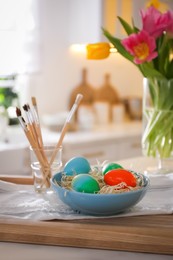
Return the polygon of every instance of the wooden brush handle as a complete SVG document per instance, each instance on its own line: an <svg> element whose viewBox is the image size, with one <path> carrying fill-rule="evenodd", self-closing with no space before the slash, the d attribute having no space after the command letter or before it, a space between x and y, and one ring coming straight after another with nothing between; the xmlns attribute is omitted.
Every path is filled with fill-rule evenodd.
<svg viewBox="0 0 173 260"><path fill-rule="evenodd" d="M51 166L57 154L58 150L58 147L59 149L62 145L63 140L66 133L69 127L69 122L66 122L63 128L58 142L55 148L50 161L50 166Z"/></svg>

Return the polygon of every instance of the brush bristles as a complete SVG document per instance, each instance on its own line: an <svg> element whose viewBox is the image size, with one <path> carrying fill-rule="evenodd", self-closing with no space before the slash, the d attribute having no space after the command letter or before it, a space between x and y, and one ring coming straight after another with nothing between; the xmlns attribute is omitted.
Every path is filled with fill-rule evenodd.
<svg viewBox="0 0 173 260"><path fill-rule="evenodd" d="M26 123L23 117L21 117L22 120L25 125L26 125Z"/></svg>
<svg viewBox="0 0 173 260"><path fill-rule="evenodd" d="M26 103L23 107L24 110L27 111L28 111L28 107Z"/></svg>
<svg viewBox="0 0 173 260"><path fill-rule="evenodd" d="M17 117L20 117L21 115L21 111L17 106L16 109L16 113Z"/></svg>

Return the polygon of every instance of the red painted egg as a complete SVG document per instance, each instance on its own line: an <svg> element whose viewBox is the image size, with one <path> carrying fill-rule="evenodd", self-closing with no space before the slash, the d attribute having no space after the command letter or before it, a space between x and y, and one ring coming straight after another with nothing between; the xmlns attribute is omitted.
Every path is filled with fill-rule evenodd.
<svg viewBox="0 0 173 260"><path fill-rule="evenodd" d="M104 175L104 180L106 184L111 186L116 185L117 185L122 182L124 182L128 185L127 186L135 187L136 185L136 179L134 175L129 171L124 169L113 169L115 170L111 170Z"/></svg>

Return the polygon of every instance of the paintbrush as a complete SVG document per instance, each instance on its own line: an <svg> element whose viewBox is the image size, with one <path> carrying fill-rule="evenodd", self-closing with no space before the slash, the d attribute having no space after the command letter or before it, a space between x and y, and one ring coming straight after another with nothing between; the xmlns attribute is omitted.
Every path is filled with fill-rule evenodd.
<svg viewBox="0 0 173 260"><path fill-rule="evenodd" d="M23 110L24 109L27 121L27 125L35 141L36 143L37 141L37 135L33 125L33 121L31 117L31 115L28 110L28 104L26 104L23 106Z"/></svg>
<svg viewBox="0 0 173 260"><path fill-rule="evenodd" d="M39 131L40 127L38 129L38 124L36 124L36 118L34 118L34 116L30 108L29 104L25 105L25 110L27 105L27 110L30 121L31 127L33 131L33 134L35 138L39 148L44 161L47 168L48 169L46 173L45 178L49 177L49 178L51 177L51 173L49 165L48 160L45 154L43 143L39 141L43 138L40 137L41 133L41 131ZM38 113L38 110L37 111Z"/></svg>
<svg viewBox="0 0 173 260"><path fill-rule="evenodd" d="M27 126L25 121L23 117L22 116L21 111L17 106L16 109L16 114L20 123L21 126L24 131L28 130L27 129Z"/></svg>
<svg viewBox="0 0 173 260"><path fill-rule="evenodd" d="M50 161L50 164L51 166L56 156L57 150L58 148L62 146L62 143L65 135L69 127L69 123L70 123L72 117L76 111L83 97L83 95L82 94L78 94L76 97L76 99L68 115L64 125L61 132L60 137L53 153Z"/></svg>
<svg viewBox="0 0 173 260"><path fill-rule="evenodd" d="M43 142L41 130L39 118L38 108L37 106L37 102L35 97L32 97L31 99L33 107L33 111L32 112L29 105L27 105L28 109L28 113L29 111L33 122L33 126L37 137L38 146L40 147L40 150L47 166L47 168L50 168L48 160L45 154ZM47 171L47 176L45 176L51 178L51 171L49 171L48 173Z"/></svg>
<svg viewBox="0 0 173 260"><path fill-rule="evenodd" d="M43 180L43 184L46 183L44 184L48 187L50 187L50 177L49 179L50 172L50 168L47 161L46 162L44 155L43 157L42 151L38 145L38 144L34 138L32 133L30 129L22 116L21 111L17 106L16 109L16 114L21 125L22 129L23 129L26 136L40 164L42 169ZM29 118L28 119L29 121Z"/></svg>
<svg viewBox="0 0 173 260"><path fill-rule="evenodd" d="M36 124L36 129L39 139L40 146L43 147L43 140L41 131L40 122L38 110L37 102L35 97L32 97L31 99L32 101L34 116Z"/></svg>

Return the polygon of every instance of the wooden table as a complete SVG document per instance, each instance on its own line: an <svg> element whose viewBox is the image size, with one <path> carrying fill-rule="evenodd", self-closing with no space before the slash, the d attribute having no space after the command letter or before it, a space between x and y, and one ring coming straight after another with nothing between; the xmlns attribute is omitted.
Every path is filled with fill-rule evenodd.
<svg viewBox="0 0 173 260"><path fill-rule="evenodd" d="M83 220L63 221L65 220L43 221L33 221L9 219L0 219L0 241L49 245L55 245L73 247L104 249L137 252L143 252L165 254L173 254L173 215L151 215L149 216L138 216L130 217L110 218L106 218ZM0 179L11 181L22 184L32 183L31 177L27 182L27 178L12 178L0 177Z"/></svg>

